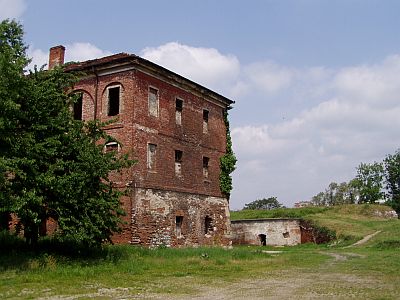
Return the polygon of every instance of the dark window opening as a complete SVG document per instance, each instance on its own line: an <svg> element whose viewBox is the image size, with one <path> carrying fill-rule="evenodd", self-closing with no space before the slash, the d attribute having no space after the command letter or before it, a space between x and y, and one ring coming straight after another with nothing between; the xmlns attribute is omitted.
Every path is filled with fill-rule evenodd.
<svg viewBox="0 0 400 300"><path fill-rule="evenodd" d="M79 94L77 101L74 103L73 108L74 119L77 120L82 120L82 116L83 102L83 94Z"/></svg>
<svg viewBox="0 0 400 300"><path fill-rule="evenodd" d="M182 160L183 152L179 150L175 150L175 162L182 162Z"/></svg>
<svg viewBox="0 0 400 300"><path fill-rule="evenodd" d="M205 218L205 224L204 222L205 230L205 234L207 234L213 231L213 225L212 221L213 221L211 217L207 216Z"/></svg>
<svg viewBox="0 0 400 300"><path fill-rule="evenodd" d="M108 116L114 116L119 114L120 104L120 87L114 87L108 89Z"/></svg>
<svg viewBox="0 0 400 300"><path fill-rule="evenodd" d="M177 237L181 237L182 235L182 228L183 220L183 216L176 216L176 235Z"/></svg>
<svg viewBox="0 0 400 300"><path fill-rule="evenodd" d="M106 153L113 152L118 152L118 147L119 149L118 143L114 142L110 142L105 145L105 151Z"/></svg>
<svg viewBox="0 0 400 300"><path fill-rule="evenodd" d="M147 165L148 169L155 169L156 157L156 151L157 145L153 144L148 144L148 150Z"/></svg>
<svg viewBox="0 0 400 300"><path fill-rule="evenodd" d="M183 101L179 99L176 99L176 107L175 111L176 123L177 125L181 125L182 123L182 115L183 105Z"/></svg>
<svg viewBox="0 0 400 300"><path fill-rule="evenodd" d="M208 131L208 127L209 115L209 111L204 109L203 112L203 133L207 133Z"/></svg>
<svg viewBox="0 0 400 300"><path fill-rule="evenodd" d="M203 175L204 177L208 177L209 169L209 158L207 157L203 157Z"/></svg>
<svg viewBox="0 0 400 300"><path fill-rule="evenodd" d="M177 175L181 175L182 173L182 160L183 152L179 150L175 150L175 174Z"/></svg>
<svg viewBox="0 0 400 300"><path fill-rule="evenodd" d="M266 235L264 234L259 234L258 236L261 244L262 246L266 246Z"/></svg>
<svg viewBox="0 0 400 300"><path fill-rule="evenodd" d="M283 235L284 238L289 238L290 234L289 236L289 232L284 232Z"/></svg>

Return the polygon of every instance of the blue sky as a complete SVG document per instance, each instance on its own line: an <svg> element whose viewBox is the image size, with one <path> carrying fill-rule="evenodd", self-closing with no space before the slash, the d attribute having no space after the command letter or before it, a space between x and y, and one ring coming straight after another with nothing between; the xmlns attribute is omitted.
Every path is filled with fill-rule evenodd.
<svg viewBox="0 0 400 300"><path fill-rule="evenodd" d="M355 168L361 162L378 161L399 148L400 102L400 38L398 32L400 25L400 1L368 0L318 1L314 0L216 1L207 0L199 1L122 1L0 0L0 19L15 18L24 25L26 42L30 45L29 54L37 65L46 64L49 47L60 44L66 45L66 60L83 60L120 52L136 53L204 85L237 101L230 115L234 148L239 160L234 176L234 189L231 200L231 208L236 209L258 198L275 196L287 206L292 206L294 202L309 199L328 185L331 181L342 182L355 177Z"/></svg>

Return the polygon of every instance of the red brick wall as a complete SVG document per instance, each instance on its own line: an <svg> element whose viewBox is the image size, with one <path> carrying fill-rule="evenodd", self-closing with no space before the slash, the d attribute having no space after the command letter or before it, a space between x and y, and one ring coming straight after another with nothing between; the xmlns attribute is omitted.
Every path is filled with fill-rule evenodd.
<svg viewBox="0 0 400 300"><path fill-rule="evenodd" d="M223 116L223 107L208 101L199 96L141 72L136 69L108 75L91 76L81 80L73 89L83 92L83 119L90 120L95 117L95 105L97 100L96 111L96 117L102 121L107 121L115 117L107 117L107 87L117 85L121 87L120 113L116 122L106 127L107 133L116 138L121 144L121 151L129 154L139 162L130 170L126 170L122 175L112 175L113 181L121 187L131 184L137 188L149 188L167 191L173 191L218 197L222 197L219 186L219 159L225 152L226 137ZM121 199L122 203L128 214L124 219L129 224L124 226L124 232L114 237L114 242L123 243L130 241L134 230L130 226L133 196L126 196ZM150 86L158 90L159 100L159 117L150 116L148 106L148 91ZM151 171L147 169L147 143L157 144L156 161L156 167ZM183 150L182 176L175 176L175 150ZM175 108L176 98L183 100L182 125L177 125L175 119ZM209 113L208 132L203 134L203 109L207 109ZM206 179L203 175L203 156L209 157L209 175ZM170 216L166 222L175 222L175 216ZM223 210L228 206L227 202L218 209ZM141 218L140 223L146 222L146 218ZM174 241L173 245L180 244Z"/></svg>

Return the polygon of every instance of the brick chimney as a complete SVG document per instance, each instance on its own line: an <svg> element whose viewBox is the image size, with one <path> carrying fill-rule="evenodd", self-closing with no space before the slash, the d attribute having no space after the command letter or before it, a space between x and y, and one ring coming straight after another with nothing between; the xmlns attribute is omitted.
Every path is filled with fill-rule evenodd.
<svg viewBox="0 0 400 300"><path fill-rule="evenodd" d="M64 61L65 47L61 45L60 45L58 46L57 46L50 48L49 61L48 69L50 70L57 66L64 64Z"/></svg>

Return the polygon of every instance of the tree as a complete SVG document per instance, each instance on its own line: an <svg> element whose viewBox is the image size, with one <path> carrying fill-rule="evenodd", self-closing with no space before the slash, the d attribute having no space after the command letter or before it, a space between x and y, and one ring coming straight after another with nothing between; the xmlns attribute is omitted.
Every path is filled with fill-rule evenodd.
<svg viewBox="0 0 400 300"><path fill-rule="evenodd" d="M268 197L270 198L265 198L253 201L253 202L246 204L245 205L244 209L263 210L270 210L280 208L284 206L280 203L279 202L276 197Z"/></svg>
<svg viewBox="0 0 400 300"><path fill-rule="evenodd" d="M389 199L388 203L397 213L400 217L400 149L392 155L387 155L384 161L385 174L386 184L386 188L389 195Z"/></svg>
<svg viewBox="0 0 400 300"><path fill-rule="evenodd" d="M359 203L375 203L375 201L380 200L384 198L383 185L384 171L383 164L375 162L371 164L362 163L358 166L357 171L357 175L355 179L354 186L358 189L359 195Z"/></svg>
<svg viewBox="0 0 400 300"><path fill-rule="evenodd" d="M74 120L70 108L77 99L76 95L66 93L72 86L76 79L75 75L64 72L60 68L49 71L36 71L25 76L22 69L28 64L22 39L22 27L15 22L6 20L0 24L0 72L1 76L0 91L0 108L4 112L0 120L0 190L1 194L0 205L2 212L12 212L17 215L23 227L27 243L34 244L38 241L40 225L51 217L57 221L60 229L59 233L61 238L71 239L92 246L99 246L103 241L110 240L112 233L118 231L121 223L120 217L123 213L119 199L122 192L114 188L110 174L121 171L134 163L128 156L115 153L103 153L103 142L112 139L102 130L103 124L97 121L85 122Z"/></svg>
<svg viewBox="0 0 400 300"><path fill-rule="evenodd" d="M316 195L312 197L311 202L313 205L320 206L331 206L345 204L355 203L356 198L358 193L354 190L354 185L353 181L348 182L343 182L339 184L335 182L331 182L324 192L321 192Z"/></svg>

